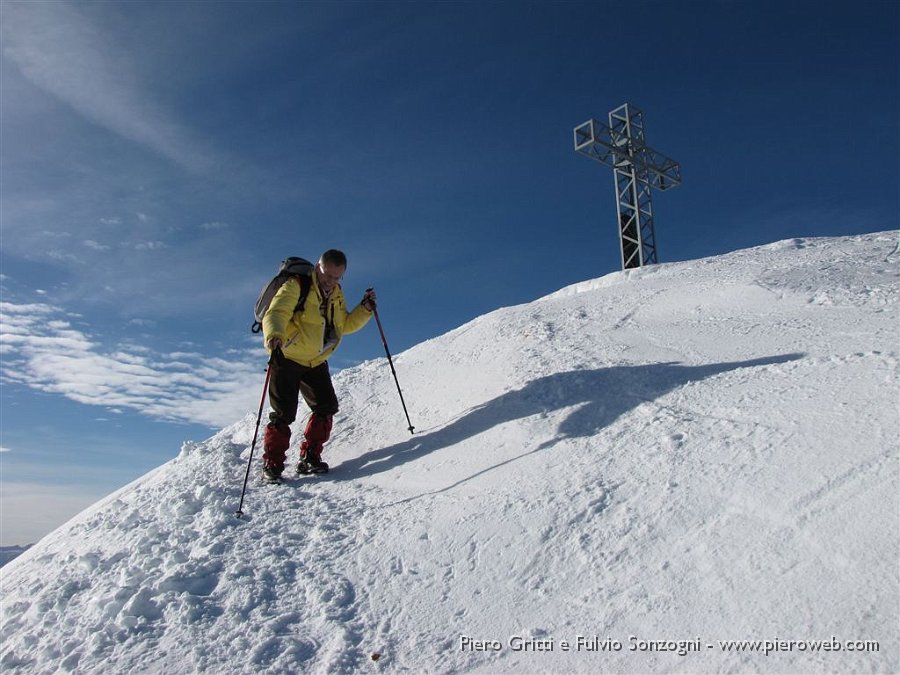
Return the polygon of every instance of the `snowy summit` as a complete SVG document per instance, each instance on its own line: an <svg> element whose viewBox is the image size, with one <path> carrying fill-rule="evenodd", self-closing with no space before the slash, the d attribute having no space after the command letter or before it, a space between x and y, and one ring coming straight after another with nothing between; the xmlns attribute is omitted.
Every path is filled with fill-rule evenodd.
<svg viewBox="0 0 900 675"><path fill-rule="evenodd" d="M333 473L266 487L259 482L258 446L242 520L234 517L254 430L256 393L247 391L248 416L201 443L187 443L176 458L85 511L1 569L3 590L0 666L4 673L585 672L895 672L898 665L898 356L898 232L842 238L793 240L707 259L621 272L579 284L525 305L500 309L394 357L416 434L410 437L386 361L366 362L335 377L342 408L326 456Z"/></svg>

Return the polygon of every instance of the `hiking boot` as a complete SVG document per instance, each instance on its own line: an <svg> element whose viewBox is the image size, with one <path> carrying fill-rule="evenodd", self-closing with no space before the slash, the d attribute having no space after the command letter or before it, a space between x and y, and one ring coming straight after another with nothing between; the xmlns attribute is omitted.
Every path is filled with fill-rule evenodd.
<svg viewBox="0 0 900 675"><path fill-rule="evenodd" d="M321 460L320 455L312 452L305 452L301 447L301 458L297 467L297 473L302 475L311 474L318 474L327 473L329 469L329 465L325 462Z"/></svg>
<svg viewBox="0 0 900 675"><path fill-rule="evenodd" d="M297 468L297 474L326 473L329 469L328 464L321 460L321 455L324 443L329 439L332 427L332 416L315 413L310 416L304 432L304 439L300 446L300 461Z"/></svg>
<svg viewBox="0 0 900 675"><path fill-rule="evenodd" d="M281 482L281 478L282 470L270 466L263 469L263 481L271 483L277 483Z"/></svg>

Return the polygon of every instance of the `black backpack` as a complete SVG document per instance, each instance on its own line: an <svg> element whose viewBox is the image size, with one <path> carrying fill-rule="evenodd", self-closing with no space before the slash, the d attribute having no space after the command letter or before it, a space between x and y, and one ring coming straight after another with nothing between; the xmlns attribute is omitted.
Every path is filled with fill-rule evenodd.
<svg viewBox="0 0 900 675"><path fill-rule="evenodd" d="M262 321L274 296L284 283L291 277L297 278L301 288L299 300L293 313L302 312L312 284L312 276L315 265L304 258L296 257L289 257L282 261L278 273L264 286L257 299L254 312L255 320L251 327L252 333L259 333L262 329Z"/></svg>

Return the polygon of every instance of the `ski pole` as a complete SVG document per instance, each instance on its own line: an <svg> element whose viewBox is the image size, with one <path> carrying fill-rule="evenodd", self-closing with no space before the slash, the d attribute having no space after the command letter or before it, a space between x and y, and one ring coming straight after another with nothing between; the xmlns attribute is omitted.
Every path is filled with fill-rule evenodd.
<svg viewBox="0 0 900 675"><path fill-rule="evenodd" d="M246 470L240 501L239 507L235 514L237 518L241 518L243 514L242 508L250 471L261 419L265 399L268 389L271 373L271 366L274 358L275 352L273 351L268 363L264 385L259 407L258 415L256 421L256 427L251 447L251 451Z"/></svg>
<svg viewBox="0 0 900 675"><path fill-rule="evenodd" d="M384 347L387 357L397 388L406 418L409 425L408 429L412 435L414 432L414 427L411 423L407 409L399 383L392 359L377 310L377 307L373 302L372 309ZM369 288L367 293L373 289Z"/></svg>

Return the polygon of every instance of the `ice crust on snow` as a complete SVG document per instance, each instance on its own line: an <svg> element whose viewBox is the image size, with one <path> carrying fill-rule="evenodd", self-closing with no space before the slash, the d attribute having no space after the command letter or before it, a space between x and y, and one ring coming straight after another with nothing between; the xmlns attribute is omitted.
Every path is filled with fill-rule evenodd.
<svg viewBox="0 0 900 675"><path fill-rule="evenodd" d="M381 358L340 373L335 380L342 406L327 457L335 470L328 477L263 488L253 472L242 519L234 517L254 429L254 412L202 443L186 443L173 460L96 504L3 567L0 665L5 673L492 672L895 672L898 661L898 537L898 231L853 237L792 240L712 258L621 272L572 286L525 305L500 309L394 357L417 434L410 437L387 365ZM768 653L724 650L722 640L814 641L878 641L877 652L784 649ZM680 655L669 647L696 643L700 649Z"/></svg>

